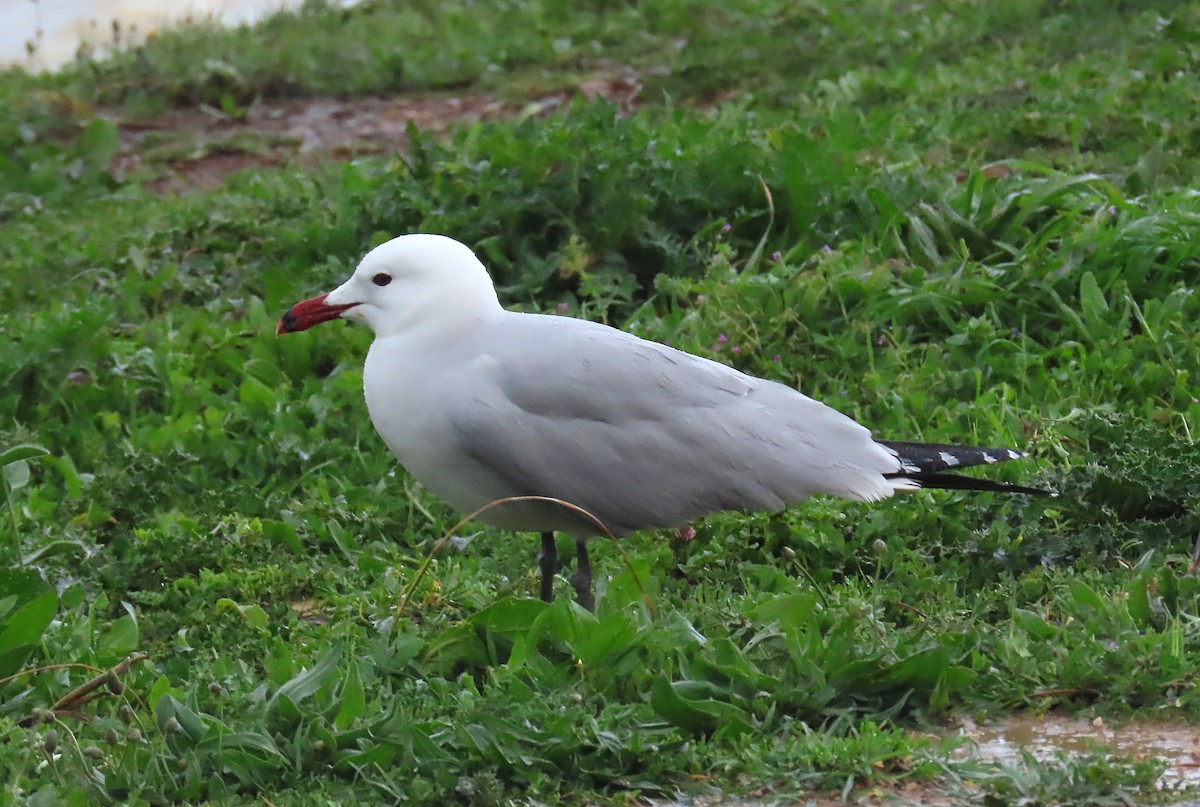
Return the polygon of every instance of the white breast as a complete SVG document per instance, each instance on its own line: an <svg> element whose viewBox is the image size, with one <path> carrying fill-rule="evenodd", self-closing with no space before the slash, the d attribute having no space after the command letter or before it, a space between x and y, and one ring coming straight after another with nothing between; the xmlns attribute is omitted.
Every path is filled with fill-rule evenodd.
<svg viewBox="0 0 1200 807"><path fill-rule="evenodd" d="M456 450L459 438L445 414L445 396L450 394L457 368L453 363L458 357L438 356L433 345L428 352L410 337L377 339L371 346L364 365L364 395L371 421L384 442L408 472L429 490L456 509L465 513L509 493L496 487L497 482Z"/></svg>

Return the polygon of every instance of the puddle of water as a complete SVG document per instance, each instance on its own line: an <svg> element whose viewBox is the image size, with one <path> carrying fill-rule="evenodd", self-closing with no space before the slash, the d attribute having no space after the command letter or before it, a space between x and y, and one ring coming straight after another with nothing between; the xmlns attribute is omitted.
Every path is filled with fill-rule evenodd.
<svg viewBox="0 0 1200 807"><path fill-rule="evenodd" d="M0 0L0 65L13 64L36 70L51 69L71 60L82 44L95 46L99 52L118 41L122 46L142 42L148 33L189 18L195 20L213 19L228 25L250 22L284 7L298 7L302 0L189 0L165 3L160 0Z"/></svg>
<svg viewBox="0 0 1200 807"><path fill-rule="evenodd" d="M1038 759L1050 759L1055 752L1086 753L1098 746L1118 755L1140 759L1161 758L1169 764L1161 780L1163 786L1173 787L1183 785L1200 788L1200 727L1158 722L1138 722L1112 727L1100 719L1092 721L1054 716L1041 718L1013 716L994 724L979 726L968 720L963 723L960 732L973 742L980 758L996 761L1019 761L1023 750L1031 752Z"/></svg>

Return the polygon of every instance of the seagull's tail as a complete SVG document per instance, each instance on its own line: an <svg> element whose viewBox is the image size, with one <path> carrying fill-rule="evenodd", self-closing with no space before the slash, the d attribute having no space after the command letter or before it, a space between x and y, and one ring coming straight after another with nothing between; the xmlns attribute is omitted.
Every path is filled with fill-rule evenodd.
<svg viewBox="0 0 1200 807"><path fill-rule="evenodd" d="M963 468L1025 458L1025 453L1013 449L880 440L879 443L895 453L902 463L903 470L888 477L909 480L924 488L954 489L1056 496L1054 491L980 478L965 476L950 472Z"/></svg>

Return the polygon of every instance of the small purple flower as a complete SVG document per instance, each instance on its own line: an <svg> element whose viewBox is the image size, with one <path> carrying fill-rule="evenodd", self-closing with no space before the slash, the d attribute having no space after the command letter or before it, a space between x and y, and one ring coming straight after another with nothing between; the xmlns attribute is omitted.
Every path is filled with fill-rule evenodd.
<svg viewBox="0 0 1200 807"><path fill-rule="evenodd" d="M1015 337L1020 336L1022 332L1019 328L1015 327L1011 329L1011 336Z"/></svg>
<svg viewBox="0 0 1200 807"><path fill-rule="evenodd" d="M732 225L728 223L725 223L722 228L722 232L730 232L732 229Z"/></svg>
<svg viewBox="0 0 1200 807"><path fill-rule="evenodd" d="M782 359L780 354L775 354L772 360L777 363L782 361Z"/></svg>
<svg viewBox="0 0 1200 807"><path fill-rule="evenodd" d="M1114 205L1110 205L1107 209L1108 213L1111 215L1116 215L1117 213L1117 209Z"/></svg>
<svg viewBox="0 0 1200 807"><path fill-rule="evenodd" d="M741 348L742 347L734 345L731 349L733 353L739 353L741 352Z"/></svg>
<svg viewBox="0 0 1200 807"><path fill-rule="evenodd" d="M875 344L878 346L884 346L886 343L886 339L884 335L880 334L877 338Z"/></svg>
<svg viewBox="0 0 1200 807"><path fill-rule="evenodd" d="M718 335L718 342L723 343L727 342L728 340L726 334L722 333Z"/></svg>
<svg viewBox="0 0 1200 807"><path fill-rule="evenodd" d="M771 261L777 263L782 260L782 255L780 251L774 251L771 256Z"/></svg>
<svg viewBox="0 0 1200 807"><path fill-rule="evenodd" d="M822 250L826 253L831 253L832 249L830 245L827 244L823 245Z"/></svg>
<svg viewBox="0 0 1200 807"><path fill-rule="evenodd" d="M557 308L559 312L564 312L568 310L569 306L568 302L564 301L558 303Z"/></svg>

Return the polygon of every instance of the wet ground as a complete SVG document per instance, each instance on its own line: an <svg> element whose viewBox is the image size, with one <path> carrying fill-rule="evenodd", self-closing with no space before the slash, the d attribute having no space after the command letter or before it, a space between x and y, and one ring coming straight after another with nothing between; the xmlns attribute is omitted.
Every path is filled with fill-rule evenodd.
<svg viewBox="0 0 1200 807"><path fill-rule="evenodd" d="M1133 759L1163 759L1169 764L1160 781L1165 791L1200 787L1200 727L1164 722L1142 721L1113 726L1100 719L1090 721L1059 716L1037 717L1016 715L981 727L966 719L957 731L967 740L960 752L962 757L1005 763L1021 763L1023 750L1042 760L1052 760L1060 751L1067 754L1108 753ZM921 781L857 788L845 800L837 793L815 793L790 801L780 801L768 788L738 796L712 795L650 801L651 807L762 807L788 804L809 807L859 806L951 807L973 802L948 794L947 782ZM1164 792L1153 804L1174 807L1200 807L1200 799L1194 791L1182 790L1176 797Z"/></svg>
<svg viewBox="0 0 1200 807"><path fill-rule="evenodd" d="M1113 726L1098 718L1091 721L1056 716L1040 717L1013 716L981 727L967 720L960 731L975 745L975 751L982 759L998 761L1020 761L1024 749L1039 759L1050 759L1058 751L1073 753L1105 752L1136 759L1161 758L1169 763L1162 777L1163 786L1173 787L1184 785L1200 788L1200 727L1179 724L1142 721Z"/></svg>
<svg viewBox="0 0 1200 807"><path fill-rule="evenodd" d="M515 102L488 93L399 95L387 97L275 99L258 101L232 115L209 107L182 108L148 121L122 120L116 111L97 110L119 124L122 148L112 169L121 174L149 166L153 175L146 184L155 192L182 192L190 188L210 189L220 185L228 175L243 168L276 165L291 159L310 160L321 158L346 159L365 154L404 151L408 144L408 127L413 124L424 133L437 135L455 126L494 119L548 114L575 98L606 98L624 112L634 108L642 85L636 73L616 64L553 91Z"/></svg>

